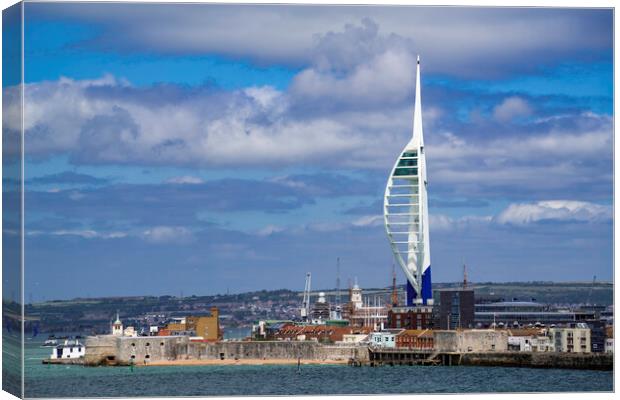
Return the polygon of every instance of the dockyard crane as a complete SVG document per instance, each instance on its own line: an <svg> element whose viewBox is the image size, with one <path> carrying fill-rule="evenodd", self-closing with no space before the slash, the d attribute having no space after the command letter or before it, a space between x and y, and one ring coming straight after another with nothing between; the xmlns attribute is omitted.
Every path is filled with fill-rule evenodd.
<svg viewBox="0 0 620 400"><path fill-rule="evenodd" d="M591 286L590 286L585 304L590 304L590 300L591 298L592 292L596 283L596 275L594 275Z"/></svg>
<svg viewBox="0 0 620 400"><path fill-rule="evenodd" d="M310 313L310 301L311 279L311 274L309 271L306 275L305 285L302 304L300 311L301 316L302 320L307 321Z"/></svg>

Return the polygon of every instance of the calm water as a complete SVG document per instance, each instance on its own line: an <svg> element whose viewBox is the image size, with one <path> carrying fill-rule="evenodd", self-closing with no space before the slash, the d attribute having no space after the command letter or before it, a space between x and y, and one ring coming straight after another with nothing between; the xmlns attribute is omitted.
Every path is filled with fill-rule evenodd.
<svg viewBox="0 0 620 400"><path fill-rule="evenodd" d="M300 374L295 366L152 367L145 368L113 367L86 368L79 366L43 365L40 360L52 350L31 344L26 347L26 397L84 397L174 396L256 395L331 394L351 394L504 392L613 391L613 372L505 368L457 367L401 367L357 368L345 366L302 366Z"/></svg>

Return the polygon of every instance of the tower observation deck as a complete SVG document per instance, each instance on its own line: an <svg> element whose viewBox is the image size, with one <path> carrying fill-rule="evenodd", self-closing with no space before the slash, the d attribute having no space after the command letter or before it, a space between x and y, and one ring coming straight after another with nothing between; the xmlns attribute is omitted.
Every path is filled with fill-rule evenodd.
<svg viewBox="0 0 620 400"><path fill-rule="evenodd" d="M420 60L418 55L416 71L415 101L413 119L413 135L394 164L387 183L384 199L384 220L386 232L395 258L407 278L407 306L432 305L431 270L428 213L427 179L422 122L421 103L420 70Z"/></svg>

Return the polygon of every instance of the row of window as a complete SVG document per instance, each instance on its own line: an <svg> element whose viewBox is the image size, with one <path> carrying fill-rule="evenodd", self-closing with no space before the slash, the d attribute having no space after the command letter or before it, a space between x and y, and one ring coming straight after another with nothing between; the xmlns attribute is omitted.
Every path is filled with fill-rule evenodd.
<svg viewBox="0 0 620 400"><path fill-rule="evenodd" d="M397 166L399 167L410 166L417 166L417 159L401 159L398 164Z"/></svg>
<svg viewBox="0 0 620 400"><path fill-rule="evenodd" d="M417 168L397 168L394 172L393 176L417 176L418 170Z"/></svg>

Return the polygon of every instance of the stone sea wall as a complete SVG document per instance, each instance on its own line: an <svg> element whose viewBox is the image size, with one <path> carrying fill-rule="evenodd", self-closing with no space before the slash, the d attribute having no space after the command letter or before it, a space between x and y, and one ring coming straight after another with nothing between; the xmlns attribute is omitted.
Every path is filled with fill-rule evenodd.
<svg viewBox="0 0 620 400"><path fill-rule="evenodd" d="M613 355L600 353L580 353L528 352L502 352L500 353L466 353L461 355L460 361L460 365L487 366L526 367L533 368L550 368L573 369L613 370Z"/></svg>

